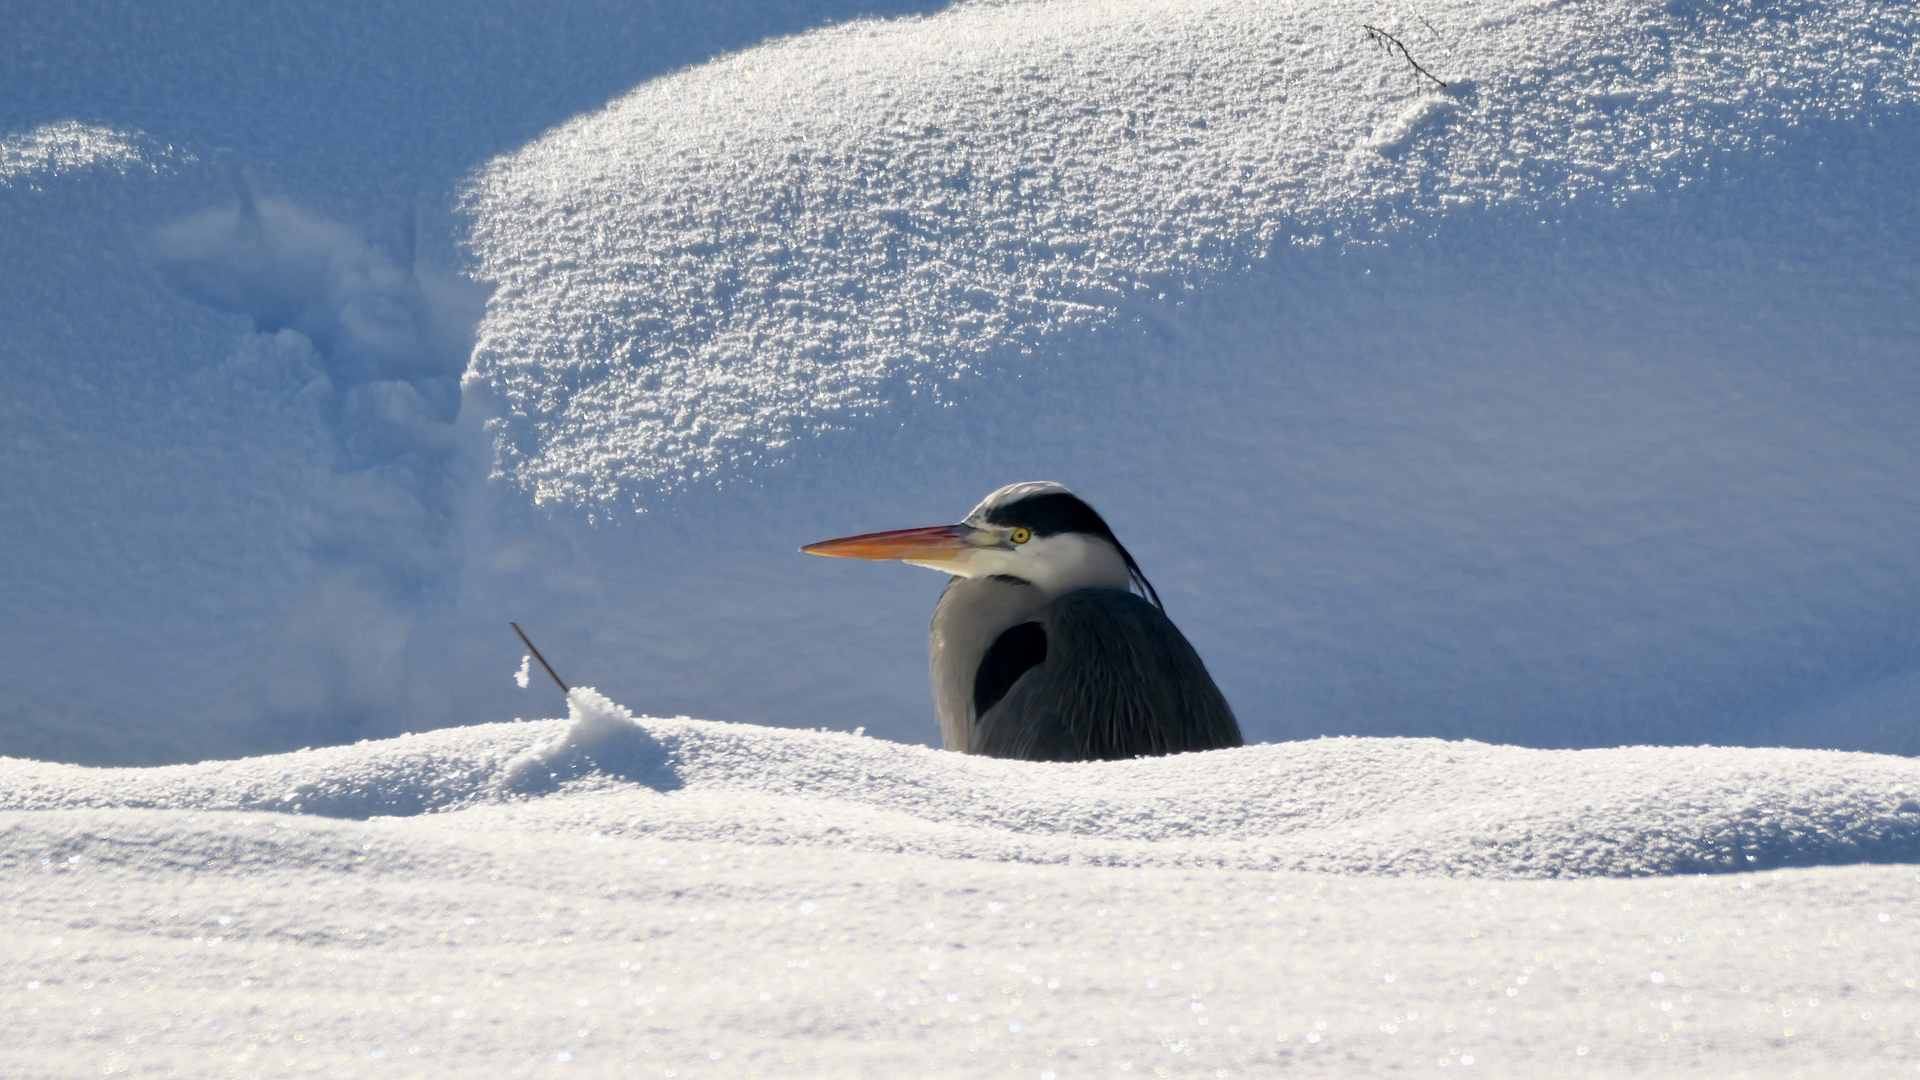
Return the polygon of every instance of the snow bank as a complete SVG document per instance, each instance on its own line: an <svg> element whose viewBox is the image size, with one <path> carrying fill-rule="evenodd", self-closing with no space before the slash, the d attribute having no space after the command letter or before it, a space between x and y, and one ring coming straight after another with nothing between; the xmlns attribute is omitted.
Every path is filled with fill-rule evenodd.
<svg viewBox="0 0 1920 1080"><path fill-rule="evenodd" d="M1912 363L1920 142L1912 13L1847 2L1791 6L1440 4L1413 20L1355 6L1218 2L909 5L519 4L175 7L166 18L63 4L10 26L23 62L0 70L0 319L0 590L12 607L0 627L0 752L91 763L160 763L328 745L525 714L507 619L519 619L567 673L643 710L933 740L921 640L939 580L914 569L826 565L793 549L820 536L950 520L1005 481L1054 476L1089 496L1145 565L1256 741L1348 734L1570 747L1702 743L1920 752L1910 687L1920 667L1920 432ZM1362 21L1397 35L1446 90L1365 38Z"/></svg>
<svg viewBox="0 0 1920 1080"><path fill-rule="evenodd" d="M622 626L568 603L538 613L612 692L665 709L776 723L801 701L808 721L927 739L917 648L935 582L792 561L793 540L952 519L998 483L1037 476L1066 478L1098 504L1154 576L1256 740L1338 733L1459 737L1545 746L1718 742L1916 752L1916 727L1848 702L1915 669L1920 568L1906 539L1920 524L1911 385L1908 249L1920 233L1908 172L1920 158L1912 19L1857 3L1785 10L1639 4L1442 6L1383 24L1450 85L1440 91L1358 30L1384 13L1351 5L1084 3L964 5L924 19L846 26L777 42L652 82L489 165L468 195L481 274L498 282L466 388L506 480L551 517L509 504L488 511L538 545L489 585L524 596L586 579ZM593 539L543 542L530 522L591 522Z"/></svg>
<svg viewBox="0 0 1920 1080"><path fill-rule="evenodd" d="M1879 1075L1905 1067L1915 1048L1913 868L1854 867L1622 881L1357 880L1283 872L1074 867L946 861L872 852L619 838L525 826L505 810L347 823L274 814L106 811L0 814L0 910L13 930L0 945L11 1071L30 1077L135 1072L381 1072L397 1067L480 1077L559 1071L586 1076L1103 1076L1388 1075L1446 1067L1473 1075Z"/></svg>
<svg viewBox="0 0 1920 1080"><path fill-rule="evenodd" d="M559 1069L592 1076L1086 1075L1374 1077L1437 1067L1507 1077L1571 1068L1592 1076L1874 1074L1912 1058L1920 1012L1911 966L1920 893L1913 866L1813 865L1920 857L1920 765L1907 759L1811 751L1653 748L1549 752L1422 740L1332 739L1118 763L1055 765L983 760L844 734L639 718L590 690L575 690L567 720L476 727L242 761L106 771L0 758L0 998L13 1074L378 1071L397 1066L490 1077Z"/></svg>
<svg viewBox="0 0 1920 1080"><path fill-rule="evenodd" d="M575 689L568 721L486 726L248 760L140 770L102 770L11 760L0 769L0 808L43 811L88 808L270 810L343 817L444 812L505 803L530 827L709 843L817 846L997 861L1512 878L1644 875L1920 860L1920 764L1901 758L1813 751L1680 748L1550 751L1407 739L1330 739L1125 762L1053 765L979 759L855 736L674 719L639 718L591 690Z"/></svg>
<svg viewBox="0 0 1920 1080"><path fill-rule="evenodd" d="M243 754L402 732L430 713L439 724L513 716L515 704L499 693L457 700L498 621L484 609L489 635L454 641L476 614L461 605L463 557L491 567L501 554L483 524L468 537L455 512L476 495L483 453L457 450L454 418L471 321L426 318L468 306L453 191L473 166L655 75L763 40L847 17L917 10L894 0L781 4L587 2L564 11L514 0L420 5L263 3L244 10L211 0L149 12L91 3L21 10L6 28L14 59L0 69L0 315L11 329L0 349L0 544L13 556L0 572L9 607L0 649L17 660L0 680L0 749L55 759L146 763ZM235 297L218 275L259 271L235 245L234 173L247 176L267 241L283 244L267 296Z"/></svg>

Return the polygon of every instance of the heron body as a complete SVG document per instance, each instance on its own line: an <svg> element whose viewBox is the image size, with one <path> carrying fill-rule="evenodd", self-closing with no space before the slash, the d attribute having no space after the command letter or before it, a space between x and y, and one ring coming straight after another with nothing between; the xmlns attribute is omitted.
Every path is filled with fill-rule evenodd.
<svg viewBox="0 0 1920 1080"><path fill-rule="evenodd" d="M1023 482L994 491L961 524L854 536L807 546L808 553L870 559L897 559L953 574L935 610L928 641L936 709L946 749L993 756L1050 761L1113 759L1242 745L1237 721L1193 648L1163 612L1154 589L1099 515L1064 485Z"/></svg>

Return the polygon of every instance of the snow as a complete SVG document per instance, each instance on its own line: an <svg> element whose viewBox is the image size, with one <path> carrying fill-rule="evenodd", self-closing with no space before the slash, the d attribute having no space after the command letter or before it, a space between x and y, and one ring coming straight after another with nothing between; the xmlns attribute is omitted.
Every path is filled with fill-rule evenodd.
<svg viewBox="0 0 1920 1080"><path fill-rule="evenodd" d="M921 639L937 580L803 559L794 548L828 535L948 521L1004 482L1050 476L1087 495L1139 558L1257 741L1348 735L1461 738L1544 747L1717 743L1910 753L1920 604L1920 435L1915 425L1913 14L1849 2L1803 6L1444 4L1414 15L1335 5L1059 2L887 7L712 5L529 7L182 9L179 21L43 11L24 21L0 120L6 147L0 482L4 653L22 660L0 687L0 751L99 764L148 764L279 751L522 715L507 619L520 621L563 672L646 710L933 741ZM1442 91L1356 29L1377 22L1449 85Z"/></svg>
<svg viewBox="0 0 1920 1080"><path fill-rule="evenodd" d="M1086 3L962 5L924 19L816 31L659 79L488 164L467 194L479 274L502 284L483 323L467 390L495 438L496 470L532 501L603 520L643 509L705 526L631 524L590 555L544 547L539 561L577 559L678 639L724 619L695 649L647 636L638 653L722 663L766 683L780 656L821 678L807 690L820 716L902 738L896 714L868 712L882 670L910 669L902 640L924 619L929 595L795 565L773 583L712 550L713 538L795 519L824 535L948 520L1001 481L1049 476L1089 494L1142 556L1256 738L1412 733L1558 746L1705 741L1914 751L1910 726L1854 724L1844 697L1911 667L1913 428L1878 405L1910 395L1910 264L1892 244L1913 239L1910 22L1844 6L1785 20L1744 8L1521 5L1427 10L1439 33L1394 23L1451 81L1441 92L1354 32L1372 9L1338 5ZM732 697L730 716L772 722L785 711L721 685L679 695L653 672L616 689L689 711ZM1819 206L1889 224L1866 252L1806 236ZM848 648L817 656L780 622L825 619ZM752 511L678 491L747 482ZM711 597L754 594L753 620L713 615Z"/></svg>
<svg viewBox="0 0 1920 1080"><path fill-rule="evenodd" d="M133 770L0 761L7 945L0 947L0 1011L20 1038L10 1059L19 1075L428 1070L510 1076L562 1064L591 1075L1061 1075L1266 1075L1289 1067L1348 1077L1447 1066L1519 1076L1553 1065L1597 1075L1888 1072L1909 1067L1920 1008L1910 969L1920 888L1920 762L1863 754L1700 748L1547 751L1423 740L1331 739L1117 763L1055 765L973 759L872 738L633 715L592 690L573 691L568 720L479 726L239 761Z"/></svg>
<svg viewBox="0 0 1920 1080"><path fill-rule="evenodd" d="M1902 74L1860 86L1846 60L1854 20L1833 26L1623 5L1564 18L1553 5L1514 5L1497 17L1436 8L1461 36L1443 55L1454 82L1440 91L1351 47L1367 7L1223 2L1150 4L1091 2L962 6L932 18L804 35L660 79L489 164L472 195L479 273L504 287L483 328L473 378L505 397L501 443L507 469L541 500L641 497L769 456L827 416L886 403L888 377L927 391L977 364L1026 368L997 354L1142 318L1130 299L1207 284L1289 245L1425 231L1447 212L1482 207L1553 212L1583 193L1614 203L1704 180L1724 156L1766 147L1780 126L1908 104L1913 92ZM1358 148L1395 156L1427 133L1424 159L1391 169Z"/></svg>
<svg viewBox="0 0 1920 1080"><path fill-rule="evenodd" d="M1893 1075L1920 1059L1911 919L1919 878L1920 613L1920 306L1916 13L1867 3L1306 3L1245 0L366 4L83 2L9 11L0 42L0 657L0 1003L11 1075L190 1074L1228 1076L1292 1074ZM918 570L808 559L794 549L822 537L955 520L987 490L1040 476L1069 482L1114 524L1218 679L1254 746L1171 759L1061 766L971 759L935 751L923 639L939 580ZM570 683L567 718L521 722L553 699L506 621L516 619Z"/></svg>
<svg viewBox="0 0 1920 1080"><path fill-rule="evenodd" d="M857 849L977 860L1281 869L1337 874L1462 875L1496 878L1615 876L1740 871L1833 864L1920 861L1920 761L1881 755L1765 749L1641 747L1562 752L1426 739L1325 739L1162 758L1051 767L953 754L845 733L799 731L687 719L641 718L590 688L570 692L568 719L445 729L391 740L184 766L116 770L7 759L0 809L46 812L113 806L165 810L281 811L349 818L463 812L559 791L566 795L523 805L521 819L604 834L722 843L845 844ZM634 816L612 821L608 806L625 806Z"/></svg>

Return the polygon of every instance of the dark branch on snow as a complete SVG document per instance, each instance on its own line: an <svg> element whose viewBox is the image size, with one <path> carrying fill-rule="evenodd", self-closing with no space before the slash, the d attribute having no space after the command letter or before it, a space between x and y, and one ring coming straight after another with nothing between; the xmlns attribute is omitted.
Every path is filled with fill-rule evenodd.
<svg viewBox="0 0 1920 1080"><path fill-rule="evenodd" d="M1418 74L1433 82L1443 90L1449 84L1434 75L1413 58L1406 46L1396 36L1370 25L1362 24L1369 40L1382 46L1385 52L1390 56L1397 52Z"/></svg>

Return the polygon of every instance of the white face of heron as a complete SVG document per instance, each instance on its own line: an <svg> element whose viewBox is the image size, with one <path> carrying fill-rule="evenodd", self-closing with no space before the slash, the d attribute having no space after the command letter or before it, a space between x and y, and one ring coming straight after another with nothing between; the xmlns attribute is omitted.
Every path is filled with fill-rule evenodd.
<svg viewBox="0 0 1920 1080"><path fill-rule="evenodd" d="M1084 588L1128 589L1130 582L1128 567L1118 550L1105 539L1081 533L1063 533L1041 536L1026 528L991 525L971 519L963 526L969 530L965 550L941 553L942 558L905 559L910 564L968 578L1004 575L1027 581L1051 597Z"/></svg>

